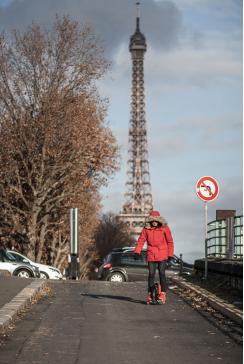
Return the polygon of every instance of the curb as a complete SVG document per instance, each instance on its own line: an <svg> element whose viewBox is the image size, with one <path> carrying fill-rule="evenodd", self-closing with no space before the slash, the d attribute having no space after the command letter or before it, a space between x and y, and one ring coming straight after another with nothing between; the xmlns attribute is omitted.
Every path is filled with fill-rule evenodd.
<svg viewBox="0 0 244 364"><path fill-rule="evenodd" d="M183 288L188 289L195 292L200 295L205 299L206 299L211 307L220 312L225 316L227 317L236 323L240 325L244 324L243 323L243 312L237 308L233 305L226 302L215 295L206 290L195 285L194 284L185 282L181 277L171 277L171 280Z"/></svg>
<svg viewBox="0 0 244 364"><path fill-rule="evenodd" d="M8 270L0 269L0 276L11 276L11 274Z"/></svg>
<svg viewBox="0 0 244 364"><path fill-rule="evenodd" d="M41 280L31 282L28 286L24 288L9 302L3 306L0 310L0 333L2 333L16 317L20 312L30 304L31 300L35 297L37 293L45 287L46 287L47 283L45 281Z"/></svg>

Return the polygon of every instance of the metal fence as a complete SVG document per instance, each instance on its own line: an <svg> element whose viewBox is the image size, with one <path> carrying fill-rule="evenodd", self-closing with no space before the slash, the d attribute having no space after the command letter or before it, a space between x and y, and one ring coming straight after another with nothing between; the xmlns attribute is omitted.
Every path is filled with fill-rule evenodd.
<svg viewBox="0 0 244 364"><path fill-rule="evenodd" d="M208 223L208 234L207 249L207 253L209 257L215 257L233 259L239 259L243 257L243 216L242 215L231 218L228 218L224 220L216 220Z"/></svg>

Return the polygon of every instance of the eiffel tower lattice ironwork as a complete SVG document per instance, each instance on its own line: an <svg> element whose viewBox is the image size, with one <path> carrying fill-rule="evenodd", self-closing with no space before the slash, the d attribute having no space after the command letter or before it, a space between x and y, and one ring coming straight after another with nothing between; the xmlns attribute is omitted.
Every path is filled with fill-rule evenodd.
<svg viewBox="0 0 244 364"><path fill-rule="evenodd" d="M144 55L147 48L145 36L140 32L139 2L138 4L138 11L136 21L136 32L131 36L130 41L129 50L131 54L132 64L132 85L131 108L131 115L129 131L129 144L127 168L127 175L125 199L122 212L119 218L126 222L135 236L139 234L144 224L145 218L153 208L150 179L148 152L147 135L145 111L144 74Z"/></svg>

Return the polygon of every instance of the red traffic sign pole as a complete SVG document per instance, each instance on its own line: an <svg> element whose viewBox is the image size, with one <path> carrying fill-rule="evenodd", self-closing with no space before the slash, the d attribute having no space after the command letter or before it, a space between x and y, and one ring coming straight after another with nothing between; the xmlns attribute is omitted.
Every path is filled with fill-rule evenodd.
<svg viewBox="0 0 244 364"><path fill-rule="evenodd" d="M207 202L210 202L217 198L219 193L219 185L216 179L210 176L203 176L197 181L196 188L196 193L199 198L203 201L204 201L204 221L205 243L205 279L207 279L208 264L207 253L208 229L207 231L208 217L208 209Z"/></svg>

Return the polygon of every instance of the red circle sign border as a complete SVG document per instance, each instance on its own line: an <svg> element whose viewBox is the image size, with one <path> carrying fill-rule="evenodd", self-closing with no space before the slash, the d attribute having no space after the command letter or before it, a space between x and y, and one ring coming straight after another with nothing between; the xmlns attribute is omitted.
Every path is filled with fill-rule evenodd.
<svg viewBox="0 0 244 364"><path fill-rule="evenodd" d="M219 191L219 185L216 179L210 176L203 176L197 181L196 188L196 193L198 197L202 200L206 202L208 202L212 201L218 197ZM216 188L215 192L212 196L208 197L202 196L199 192L200 184L204 182L205 180L209 180L210 181L214 184Z"/></svg>

